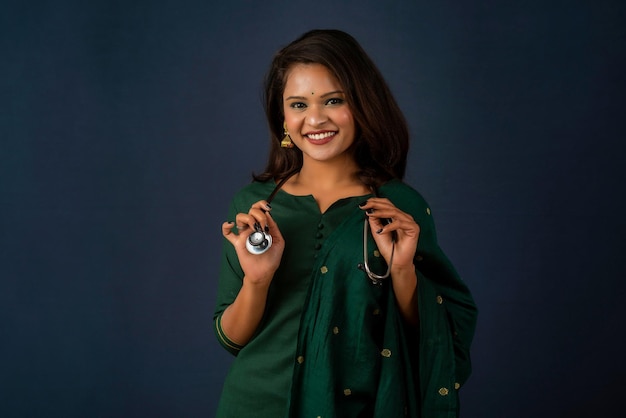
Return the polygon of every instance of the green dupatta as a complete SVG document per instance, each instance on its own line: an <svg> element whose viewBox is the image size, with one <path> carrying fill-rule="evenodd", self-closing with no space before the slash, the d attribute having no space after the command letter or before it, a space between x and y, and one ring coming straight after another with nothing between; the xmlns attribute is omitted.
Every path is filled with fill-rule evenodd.
<svg viewBox="0 0 626 418"><path fill-rule="evenodd" d="M399 315L390 281L375 286L357 266L362 260L363 212L358 208L327 239L319 253L312 271L312 282L302 316L289 403L289 417L359 417L392 418L400 417L453 418L458 416L458 390L470 374L469 348L475 327L476 309L469 291L437 244L434 224L425 201L417 192L400 182L391 182L381 188L380 192L402 210L411 214L422 228L415 262L418 275L419 330L410 328ZM375 271L384 272L387 266L377 252L373 238L369 237L370 263Z"/></svg>

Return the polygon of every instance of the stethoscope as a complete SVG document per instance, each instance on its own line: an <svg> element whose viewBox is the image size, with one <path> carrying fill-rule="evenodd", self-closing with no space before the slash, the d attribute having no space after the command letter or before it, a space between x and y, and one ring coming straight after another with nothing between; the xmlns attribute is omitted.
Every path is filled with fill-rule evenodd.
<svg viewBox="0 0 626 418"><path fill-rule="evenodd" d="M392 247L390 259L388 264L387 271L381 275L374 273L371 269L368 262L368 236L370 231L369 222L367 218L364 220L363 235L363 263L359 263L356 267L364 271L373 284L377 285L381 285L383 280L388 278L391 273L391 267L395 251L396 237L395 231L392 234ZM246 241L246 247L249 252L253 254L262 254L268 250L272 244L272 236L263 230L259 224L257 223ZM293 173L284 177L276 186L266 200L269 205L277 193L288 179L295 173ZM377 192L374 188L373 192L374 196L378 196ZM382 220L387 224L391 220Z"/></svg>
<svg viewBox="0 0 626 418"><path fill-rule="evenodd" d="M367 246L368 236L370 228L368 219L366 218L364 221L363 234L363 263L359 263L357 267L365 272L374 285L382 285L382 280L386 279L390 276L391 272L391 267L395 251L396 235L395 230L392 234L392 248L387 270L383 275L379 275L373 272L370 268L368 262L368 251ZM377 195L375 192L374 194L376 197ZM388 223L388 221L383 223Z"/></svg>

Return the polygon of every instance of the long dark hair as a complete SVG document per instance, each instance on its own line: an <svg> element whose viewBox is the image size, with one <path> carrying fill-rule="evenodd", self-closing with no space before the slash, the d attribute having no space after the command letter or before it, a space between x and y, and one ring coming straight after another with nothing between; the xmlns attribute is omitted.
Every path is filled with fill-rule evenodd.
<svg viewBox="0 0 626 418"><path fill-rule="evenodd" d="M354 151L355 160L360 169L359 177L364 184L370 187L376 187L393 178L402 179L404 175L409 144L409 136L406 121L381 73L359 44L351 35L339 30L313 30L306 33L282 49L275 55L265 79L265 110L270 132L270 150L268 162L264 172L253 176L256 181L279 180L299 170L302 166L302 152L296 148L280 148L280 142L284 134L283 95L288 72L294 64L320 64L325 66L336 78L343 89L355 122L355 132Z"/></svg>

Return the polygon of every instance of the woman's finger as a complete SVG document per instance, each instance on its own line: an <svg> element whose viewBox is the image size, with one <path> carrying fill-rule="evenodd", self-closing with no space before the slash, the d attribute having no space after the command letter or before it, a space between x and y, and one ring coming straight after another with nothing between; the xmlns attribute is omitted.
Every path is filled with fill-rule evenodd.
<svg viewBox="0 0 626 418"><path fill-rule="evenodd" d="M271 206L264 199L253 204L249 210L248 215L252 218L247 218L245 223L250 227L254 228L256 224L267 232L268 228L268 216Z"/></svg>
<svg viewBox="0 0 626 418"><path fill-rule="evenodd" d="M232 244L234 245L237 240L237 235L233 233L233 229L235 226L235 222L230 221L228 222L224 222L222 225L222 233L225 238Z"/></svg>
<svg viewBox="0 0 626 418"><path fill-rule="evenodd" d="M235 223L237 227L239 233L246 230L246 229L253 228L255 222L256 222L255 218L248 214L244 213L240 213L236 215L236 218Z"/></svg>

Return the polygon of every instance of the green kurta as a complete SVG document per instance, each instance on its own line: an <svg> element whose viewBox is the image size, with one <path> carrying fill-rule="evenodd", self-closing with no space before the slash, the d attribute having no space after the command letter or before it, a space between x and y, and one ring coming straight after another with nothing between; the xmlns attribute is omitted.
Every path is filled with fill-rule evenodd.
<svg viewBox="0 0 626 418"><path fill-rule="evenodd" d="M272 213L287 243L281 265L271 285L264 317L255 336L245 347L237 347L221 331L219 324L222 312L235 298L240 288L243 274L232 246L226 241L221 270L215 321L219 342L237 356L225 381L217 417L354 417L359 416L392 417L456 417L458 407L457 390L470 374L469 347L474 329L476 310L469 292L437 245L434 227L426 202L417 192L399 181L391 181L380 188L379 195L388 198L402 210L411 214L421 227L416 263L419 281L420 328L418 332L406 326L398 313L390 281L375 286L356 265L363 262L363 211L357 206L371 195L339 200L322 215L312 196L293 196L280 190L272 203ZM229 220L238 212L246 212L254 202L268 197L275 185L270 183L251 183L236 195L229 212ZM387 268L371 237L368 244L370 265L375 272L382 273Z"/></svg>

